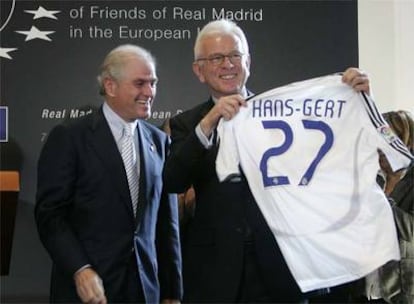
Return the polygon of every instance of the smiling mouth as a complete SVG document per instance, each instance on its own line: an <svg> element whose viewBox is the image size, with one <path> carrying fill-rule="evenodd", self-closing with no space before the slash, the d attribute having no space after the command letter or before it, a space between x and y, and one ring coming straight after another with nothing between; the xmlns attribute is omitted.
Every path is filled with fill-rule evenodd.
<svg viewBox="0 0 414 304"><path fill-rule="evenodd" d="M135 102L140 105L149 106L150 104L150 102L149 101L141 100L136 100Z"/></svg>
<svg viewBox="0 0 414 304"><path fill-rule="evenodd" d="M231 80L236 78L236 74L233 74L229 75L223 75L219 77L222 79L227 80Z"/></svg>

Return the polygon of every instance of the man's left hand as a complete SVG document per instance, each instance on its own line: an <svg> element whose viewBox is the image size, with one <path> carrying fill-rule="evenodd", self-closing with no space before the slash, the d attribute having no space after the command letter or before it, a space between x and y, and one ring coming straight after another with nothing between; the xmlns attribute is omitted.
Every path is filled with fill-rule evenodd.
<svg viewBox="0 0 414 304"><path fill-rule="evenodd" d="M347 84L354 88L354 90L359 91L357 92L362 91L370 95L370 84L368 76L365 72L359 69L354 67L349 67L344 73L342 77L342 81Z"/></svg>

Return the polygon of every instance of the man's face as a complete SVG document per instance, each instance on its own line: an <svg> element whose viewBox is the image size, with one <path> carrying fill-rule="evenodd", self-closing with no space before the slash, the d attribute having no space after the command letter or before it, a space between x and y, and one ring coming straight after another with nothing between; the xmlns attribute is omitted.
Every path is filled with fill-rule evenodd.
<svg viewBox="0 0 414 304"><path fill-rule="evenodd" d="M124 64L120 79L107 78L104 83L107 96L107 101L113 110L126 121L132 121L136 119L147 119L151 114L151 108L156 92L156 87L157 79L154 65L153 64L135 56L131 56Z"/></svg>
<svg viewBox="0 0 414 304"><path fill-rule="evenodd" d="M205 37L201 42L201 56L198 58L206 59L210 59L224 55L242 54L241 58L231 59L227 57L219 64L213 60L201 60L193 63L193 70L201 82L207 84L212 95L217 98L233 94L241 93L246 83L250 73L250 57L243 48L240 39L234 36L226 34L227 35L214 35Z"/></svg>

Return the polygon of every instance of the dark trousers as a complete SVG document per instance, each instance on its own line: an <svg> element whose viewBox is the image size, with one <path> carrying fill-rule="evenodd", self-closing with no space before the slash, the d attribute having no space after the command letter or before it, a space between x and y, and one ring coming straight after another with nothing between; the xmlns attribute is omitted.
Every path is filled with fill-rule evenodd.
<svg viewBox="0 0 414 304"><path fill-rule="evenodd" d="M127 265L126 264L127 269L126 274L122 283L121 284L120 288L124 290L123 294L118 296L119 298L112 302L121 303L145 303L145 298L142 290L140 277L139 277L137 264L134 251L132 253L130 259L126 261Z"/></svg>
<svg viewBox="0 0 414 304"><path fill-rule="evenodd" d="M261 277L259 271L257 263L257 259L253 242L246 240L244 248L244 264L242 276L239 287L236 303L267 303L271 302L270 298L265 288Z"/></svg>

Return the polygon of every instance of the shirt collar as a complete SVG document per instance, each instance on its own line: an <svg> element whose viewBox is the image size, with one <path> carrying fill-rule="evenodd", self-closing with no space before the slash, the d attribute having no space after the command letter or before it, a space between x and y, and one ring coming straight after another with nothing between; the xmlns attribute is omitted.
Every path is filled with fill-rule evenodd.
<svg viewBox="0 0 414 304"><path fill-rule="evenodd" d="M245 88L247 87L243 87L242 91L241 91L240 95L242 95L245 99L249 97L252 94ZM219 99L213 96L211 96L211 97L215 104L216 103L217 103L218 100Z"/></svg>
<svg viewBox="0 0 414 304"><path fill-rule="evenodd" d="M104 102L103 107L103 112L106 119L116 139L118 139L122 136L123 128L127 127L131 128L132 134L133 135L135 135L136 127L137 127L138 119L132 122L127 122L124 120L115 112L112 109L107 103L108 102Z"/></svg>

